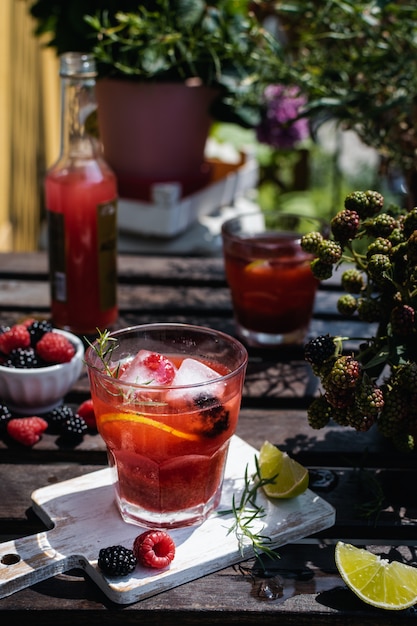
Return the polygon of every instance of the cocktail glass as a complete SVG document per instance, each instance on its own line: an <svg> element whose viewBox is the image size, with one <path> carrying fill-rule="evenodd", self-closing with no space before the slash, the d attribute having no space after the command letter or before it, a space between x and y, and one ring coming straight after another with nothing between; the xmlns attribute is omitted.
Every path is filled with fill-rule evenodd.
<svg viewBox="0 0 417 626"><path fill-rule="evenodd" d="M124 520L148 527L171 528L203 522L219 503L226 459L230 440L236 429L247 361L247 351L239 341L221 332L201 327L182 324L150 324L128 328L110 333L106 342L100 337L87 349L86 356L91 392L98 428L106 444L115 487L116 501Z"/></svg>
<svg viewBox="0 0 417 626"><path fill-rule="evenodd" d="M274 347L283 344L295 344L304 342L311 318L318 282L311 271L310 264L313 257L302 250L300 244L301 236L307 232L316 231L325 233L327 224L318 218L288 214L278 211L258 212L239 215L222 223L222 236L226 275L231 294L237 330L240 337L247 345L254 346Z"/></svg>

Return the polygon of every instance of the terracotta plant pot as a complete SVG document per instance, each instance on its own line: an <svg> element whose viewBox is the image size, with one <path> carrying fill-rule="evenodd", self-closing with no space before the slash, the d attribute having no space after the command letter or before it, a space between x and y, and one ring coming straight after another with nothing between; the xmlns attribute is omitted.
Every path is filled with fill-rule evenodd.
<svg viewBox="0 0 417 626"><path fill-rule="evenodd" d="M207 136L212 122L209 111L211 105L217 94L216 90L200 85L196 86L173 83L149 84L110 79L102 79L97 82L98 122L106 160L117 174L120 197L150 200L151 185L161 182L179 182L182 187L182 196L187 195L204 186L209 179L210 169L203 159Z"/></svg>

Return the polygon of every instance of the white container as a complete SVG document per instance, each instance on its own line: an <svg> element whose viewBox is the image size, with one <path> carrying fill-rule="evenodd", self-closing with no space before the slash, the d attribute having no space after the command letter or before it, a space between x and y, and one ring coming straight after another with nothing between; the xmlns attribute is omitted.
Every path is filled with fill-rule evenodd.
<svg viewBox="0 0 417 626"><path fill-rule="evenodd" d="M186 197L181 198L181 185L175 182L154 185L152 189L152 202L147 202L123 198L119 199L118 208L118 228L122 232L166 238L174 237L183 232L201 216L210 214L222 207L232 204L236 198L241 197L256 186L258 179L258 164L254 157L243 154L239 163L228 163L217 160L211 160L213 170L211 182L204 188Z"/></svg>
<svg viewBox="0 0 417 626"><path fill-rule="evenodd" d="M61 403L63 398L80 376L83 364L84 348L81 340L74 334L61 330L54 329L53 332L61 334L68 338L73 344L76 350L75 354L69 362L38 368L15 368L0 366L0 401L15 413L26 415L37 415L52 410Z"/></svg>

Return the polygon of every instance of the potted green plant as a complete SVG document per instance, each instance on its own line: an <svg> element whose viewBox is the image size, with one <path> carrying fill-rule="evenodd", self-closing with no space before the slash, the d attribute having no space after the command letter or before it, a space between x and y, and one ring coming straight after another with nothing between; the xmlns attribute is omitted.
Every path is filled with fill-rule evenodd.
<svg viewBox="0 0 417 626"><path fill-rule="evenodd" d="M50 44L60 53L74 46L79 50L94 52L97 61L98 73L97 89L99 126L106 157L115 170L120 181L128 187L136 176L147 184L157 180L180 180L189 190L202 184L207 175L204 159L205 142L212 120L227 121L254 128L260 121L262 97L266 86L279 77L281 45L262 25L249 9L253 3L246 0L220 0L215 3L198 0L148 0L144 2L120 1L96 1L61 3L48 0L38 0L31 3L30 10L38 22L37 34L50 32ZM190 155L182 157L188 136L196 141ZM143 104L144 116L135 133L136 121L132 121L131 112L137 120ZM155 157L151 152L156 146L161 149ZM138 104L133 103L134 93L138 93ZM134 156L135 148L139 148L139 156ZM198 106L201 112L194 116ZM160 173L154 172L158 164Z"/></svg>
<svg viewBox="0 0 417 626"><path fill-rule="evenodd" d="M410 207L417 205L416 116L417 73L410 70L417 61L417 5L411 1L381 2L374 0L331 0L325 3L314 0L275 0L271 4L279 20L286 39L286 52L293 61L283 67L282 81L296 84L309 102L304 113L311 117L316 125L329 119L337 120L342 128L355 130L366 144L380 151L382 175L399 172L404 180Z"/></svg>

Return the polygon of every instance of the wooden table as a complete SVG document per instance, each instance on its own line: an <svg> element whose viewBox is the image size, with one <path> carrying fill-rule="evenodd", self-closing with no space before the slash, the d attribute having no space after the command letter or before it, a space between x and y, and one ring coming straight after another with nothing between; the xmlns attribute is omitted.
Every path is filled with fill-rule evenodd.
<svg viewBox="0 0 417 626"><path fill-rule="evenodd" d="M132 605L113 605L96 586L78 569L62 574L0 600L1 622L25 624L110 624L114 623L135 624L243 624L276 623L287 625L407 624L416 617L412 609L402 612L379 611L364 604L345 587L334 565L334 544L340 538L416 565L416 466L414 456L399 455L374 432L360 434L334 425L318 431L307 426L306 408L317 389L317 382L303 358L302 347L267 351L251 349L240 419L237 434L258 449L266 438L287 451L311 469L311 488L336 508L336 525L318 535L279 549L280 559L268 565L264 574L254 559L201 578ZM167 258L152 256L121 256L119 263L119 282L120 326L160 321L174 321L201 324L234 334L231 303L220 258ZM45 435L33 449L7 445L0 440L0 542L38 532L46 528L30 508L30 495L36 489L106 467L105 448L99 435L87 435L81 444L72 448L59 448L54 435ZM49 293L46 256L42 253L0 255L0 323L10 324L30 315L48 316ZM318 294L310 336L328 332L346 334L369 333L369 329L340 318L336 313L337 285L330 282ZM65 401L75 405L90 395L85 371ZM268 600L271 590L277 596Z"/></svg>

